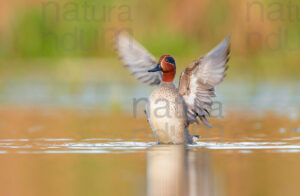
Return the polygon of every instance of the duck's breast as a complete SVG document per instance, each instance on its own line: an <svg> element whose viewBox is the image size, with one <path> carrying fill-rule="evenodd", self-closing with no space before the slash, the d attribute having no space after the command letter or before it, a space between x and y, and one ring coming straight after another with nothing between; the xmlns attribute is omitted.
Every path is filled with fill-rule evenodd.
<svg viewBox="0 0 300 196"><path fill-rule="evenodd" d="M173 83L162 83L159 87L154 90L150 96L149 103L147 107L148 119L155 136L159 143L184 143L185 138L184 137L185 124L186 120L186 116L184 104L184 101L182 97L178 92Z"/></svg>

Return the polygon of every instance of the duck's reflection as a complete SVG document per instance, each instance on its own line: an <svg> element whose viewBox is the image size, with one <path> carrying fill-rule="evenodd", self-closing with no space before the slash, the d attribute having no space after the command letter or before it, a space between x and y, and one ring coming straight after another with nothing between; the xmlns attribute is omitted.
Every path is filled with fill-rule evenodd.
<svg viewBox="0 0 300 196"><path fill-rule="evenodd" d="M197 195L204 195L206 196L215 195L212 176L210 166L210 156L209 152L194 151L186 149L184 145L157 145L149 149L147 156L147 194L150 196L157 196L162 195L166 196Z"/></svg>

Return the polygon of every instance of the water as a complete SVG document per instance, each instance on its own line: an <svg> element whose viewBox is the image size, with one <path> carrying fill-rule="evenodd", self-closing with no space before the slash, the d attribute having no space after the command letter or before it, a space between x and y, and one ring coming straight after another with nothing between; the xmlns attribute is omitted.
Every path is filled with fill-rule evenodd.
<svg viewBox="0 0 300 196"><path fill-rule="evenodd" d="M89 138L80 140L76 140L69 138L39 138L35 139L0 139L0 150L1 154L48 154L52 153L63 154L79 154L83 153L96 154L110 154L133 153L146 152L154 146L158 146L155 142L137 141L125 141L121 139L93 138ZM268 153L281 153L279 152L293 153L300 152L300 137L293 137L289 138L285 138L277 141L271 141L254 138L248 138L248 140L243 141L219 142L220 138L213 138L209 141L206 139L199 139L198 143L184 146L185 149L194 151L207 150L221 150L227 153L251 153L255 150L259 150Z"/></svg>
<svg viewBox="0 0 300 196"><path fill-rule="evenodd" d="M41 82L22 80L19 82L7 82L0 88L0 99L2 104L10 104L22 106L57 107L62 108L82 108L84 109L97 108L109 110L112 103L118 103L122 109L132 112L132 106L135 99L147 98L153 89L141 84L137 85L133 85L114 83L100 83L94 82L71 85L68 83L55 83L45 81ZM229 82L222 84L217 87L217 97L215 101L223 103L224 110L236 108L245 108L255 110L275 110L279 112L284 109L293 112L300 106L300 87L299 83L285 82L275 83L261 83L253 84L238 81L240 82Z"/></svg>
<svg viewBox="0 0 300 196"><path fill-rule="evenodd" d="M72 90L69 86L40 83L35 85L24 82L20 84L11 84L3 85L1 90L0 131L0 185L1 195L9 196L70 195L164 195L244 196L262 195L266 196L299 195L300 189L298 185L300 177L300 137L299 100L300 90L296 84L279 85L275 88L263 83L254 88L246 84L228 84L220 87L218 100L222 100L223 115L210 119L213 129L193 125L190 129L192 133L201 135L200 141L193 145L156 145L142 110L136 118L132 113L132 99L146 96L150 93L151 88L110 85L87 84Z"/></svg>
<svg viewBox="0 0 300 196"><path fill-rule="evenodd" d="M300 176L299 170L300 152L300 137L290 137L271 141L264 139L250 138L242 141L238 139L224 142L220 142L221 138L200 139L196 144L187 146L179 145L157 145L153 142L143 141L126 141L122 139L92 138L78 139L66 138L0 139L0 172L1 190L8 195L100 195L230 195L297 195L299 191L298 180Z"/></svg>

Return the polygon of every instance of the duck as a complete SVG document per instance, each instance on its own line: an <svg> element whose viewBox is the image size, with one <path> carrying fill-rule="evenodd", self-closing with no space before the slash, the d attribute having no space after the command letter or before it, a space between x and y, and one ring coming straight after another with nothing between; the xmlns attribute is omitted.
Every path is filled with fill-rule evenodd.
<svg viewBox="0 0 300 196"><path fill-rule="evenodd" d="M124 65L137 80L147 85L156 87L149 96L145 111L146 115L155 139L158 144L194 144L199 140L199 135L191 135L188 129L191 124L200 122L206 126L211 128L212 126L207 119L210 115L213 103L213 98L216 97L215 87L223 81L226 75L225 73L228 68L227 64L230 58L230 36L228 36L209 52L190 63L183 71L180 75L178 87L175 86L174 81L176 73L176 63L174 57L169 54L164 54L157 61L153 55L149 52L129 34L121 33L115 36L115 47L118 54Z"/></svg>

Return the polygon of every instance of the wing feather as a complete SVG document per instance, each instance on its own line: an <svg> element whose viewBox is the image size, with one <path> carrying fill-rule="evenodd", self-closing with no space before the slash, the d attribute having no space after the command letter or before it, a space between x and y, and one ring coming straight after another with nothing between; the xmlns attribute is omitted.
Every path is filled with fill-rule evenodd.
<svg viewBox="0 0 300 196"><path fill-rule="evenodd" d="M159 72L148 72L148 71L156 66L156 62L155 57L154 57L141 45L130 36L128 35L123 34L119 34L116 38L116 49L119 55L125 66L131 73L133 75L141 82L150 85L156 85L160 84L161 80L161 73Z"/></svg>
<svg viewBox="0 0 300 196"><path fill-rule="evenodd" d="M216 96L215 91L215 86L222 82L225 76L225 73L228 68L226 65L229 59L230 49L230 42L229 44L230 37L228 37L212 50L210 52L191 63L182 73L180 77L179 92L183 97L187 106L188 112L188 120L187 124L190 124L194 122L198 122L197 117L207 126L211 127L206 118L210 113L209 112L213 103L212 98Z"/></svg>

